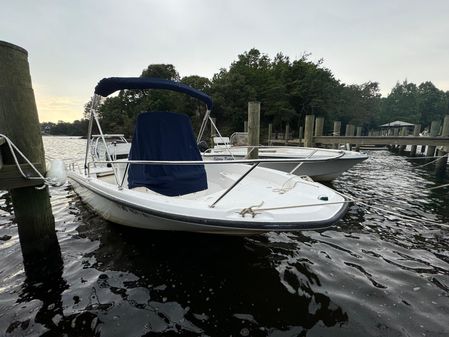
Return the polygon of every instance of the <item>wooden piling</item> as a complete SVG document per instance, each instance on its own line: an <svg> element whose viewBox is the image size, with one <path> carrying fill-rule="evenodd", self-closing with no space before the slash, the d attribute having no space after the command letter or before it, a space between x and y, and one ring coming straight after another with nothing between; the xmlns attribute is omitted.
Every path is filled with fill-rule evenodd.
<svg viewBox="0 0 449 337"><path fill-rule="evenodd" d="M298 145L298 146L302 146L303 142L304 132L304 128L305 127L301 126L299 128L299 133L298 138L299 136Z"/></svg>
<svg viewBox="0 0 449 337"><path fill-rule="evenodd" d="M317 117L315 121L315 136L321 136L323 135L324 125L324 118L322 117Z"/></svg>
<svg viewBox="0 0 449 337"><path fill-rule="evenodd" d="M404 137L408 135L408 128L406 127L402 127L400 131L400 136ZM405 152L406 146L407 145L401 145L400 144L399 149L398 153L400 154L403 154Z"/></svg>
<svg viewBox="0 0 449 337"><path fill-rule="evenodd" d="M289 134L290 132L290 127L288 123L287 122L285 129L285 136L284 134L285 145L288 145Z"/></svg>
<svg viewBox="0 0 449 337"><path fill-rule="evenodd" d="M446 146L446 147L439 150L438 151L437 155L440 156L444 156L436 161L435 173L437 176L441 176L445 175L448 159L446 155L448 154L449 150L448 146ZM449 115L446 115L444 119L443 124L441 135L443 137L448 137L449 135Z"/></svg>
<svg viewBox="0 0 449 337"><path fill-rule="evenodd" d="M248 121L244 121L244 132L248 132Z"/></svg>
<svg viewBox="0 0 449 337"><path fill-rule="evenodd" d="M269 123L268 128L268 139L267 143L269 146L272 145L272 123Z"/></svg>
<svg viewBox="0 0 449 337"><path fill-rule="evenodd" d="M433 137L437 136L439 132L441 123L438 119L437 121L432 121L430 131L430 136ZM435 151L436 147L434 146L428 145L427 148L426 156L430 157L435 155Z"/></svg>
<svg viewBox="0 0 449 337"><path fill-rule="evenodd" d="M345 136L348 137L352 137L354 134L354 125L350 124L347 124L346 127L345 132ZM349 150L351 150L351 144L349 143L346 144L346 149Z"/></svg>
<svg viewBox="0 0 449 337"><path fill-rule="evenodd" d="M362 129L363 131L362 127L358 126L360 127L357 127L356 131L356 135L357 137L361 137L362 133ZM355 151L359 152L360 150L360 144L356 144Z"/></svg>
<svg viewBox="0 0 449 337"><path fill-rule="evenodd" d="M419 136L419 134L421 130L421 125L419 124L415 124L413 134L413 136ZM411 157L415 157L416 155L417 145L411 145L410 155Z"/></svg>
<svg viewBox="0 0 449 337"><path fill-rule="evenodd" d="M314 147L313 138L314 124L315 120L315 116L313 115L306 115L305 119L304 138L304 147Z"/></svg>
<svg viewBox="0 0 449 337"><path fill-rule="evenodd" d="M250 146L248 150L248 159L258 159L258 148L251 148L251 146L259 146L260 142L260 102L249 102L248 105L248 145Z"/></svg>
<svg viewBox="0 0 449 337"><path fill-rule="evenodd" d="M333 132L333 136L339 137L340 136L341 128L341 121L334 121ZM338 143L334 143L333 146L334 149L338 149L339 148L339 144Z"/></svg>
<svg viewBox="0 0 449 337"><path fill-rule="evenodd" d="M0 133L6 134L31 162L41 168L41 173L45 175L45 158L34 94L31 83L31 79L28 61L28 52L24 49L12 44L0 41ZM51 251L55 246L59 250L54 224L54 220L49 199L48 187L38 190L34 186L22 187L16 186L15 188L8 188L12 198L15 218L18 225L19 238L25 262L34 256ZM2 153L4 168L10 165L14 165L14 160L4 144L2 145ZM3 168L0 172L0 178L2 175Z"/></svg>

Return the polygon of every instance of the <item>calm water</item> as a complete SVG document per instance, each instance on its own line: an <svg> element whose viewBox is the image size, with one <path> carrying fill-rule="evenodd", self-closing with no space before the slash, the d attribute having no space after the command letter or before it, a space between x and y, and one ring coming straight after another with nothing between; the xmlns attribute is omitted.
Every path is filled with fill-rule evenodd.
<svg viewBox="0 0 449 337"><path fill-rule="evenodd" d="M33 271L25 272L10 197L6 192L0 192L0 336L264 336L277 337L310 336L449 336L449 189L430 191L426 189L448 181L436 181L430 168L419 168L416 163L387 152L370 152L370 158L331 184L338 191L360 198L394 196L391 200L369 202L376 209L360 205L352 206L348 214L331 230L305 232L301 234L273 233L245 238L155 232L132 229L106 222L87 209L68 185L51 189L51 199L62 258L55 252ZM48 137L44 139L47 156L55 158L83 157L84 140ZM410 217L405 219L396 213ZM386 209L396 214L387 214Z"/></svg>

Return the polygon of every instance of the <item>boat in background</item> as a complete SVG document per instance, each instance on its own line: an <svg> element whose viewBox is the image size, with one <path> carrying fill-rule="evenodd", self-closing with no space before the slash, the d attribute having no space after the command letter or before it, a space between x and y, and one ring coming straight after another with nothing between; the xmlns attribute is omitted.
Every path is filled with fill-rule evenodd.
<svg viewBox="0 0 449 337"><path fill-rule="evenodd" d="M258 148L258 155L260 159L295 159L304 161L300 163L286 162L272 162L262 163L261 166L270 168L294 174L300 176L308 176L316 181L330 181L335 179L354 166L362 162L368 158L366 154L354 151L330 149L287 146L260 146L232 145L235 144L248 144L245 140L245 134L247 140L247 133L238 133L232 134L231 138L227 137L213 137L214 144L213 148L207 149L202 153L204 160L219 160L244 159L253 149ZM237 135L237 140L233 141L233 135Z"/></svg>
<svg viewBox="0 0 449 337"><path fill-rule="evenodd" d="M220 234L235 234L244 235L274 231L296 231L325 228L334 225L346 212L349 202L337 192L309 179L259 166L263 163L276 162L299 162L291 159L230 160L218 161L203 161L195 139L189 116L171 112L144 112L138 116L128 159L118 159L114 157L102 131L97 114L99 96L106 97L116 91L126 89L162 89L182 92L205 102L209 113L213 103L210 97L199 91L183 84L166 80L147 78L105 78L98 83L92 103L84 166L74 163L69 166L68 177L75 191L87 205L105 219L127 226L159 230L184 231ZM100 132L99 137L104 146L106 160L99 159L96 151L92 156L92 126L95 122Z"/></svg>

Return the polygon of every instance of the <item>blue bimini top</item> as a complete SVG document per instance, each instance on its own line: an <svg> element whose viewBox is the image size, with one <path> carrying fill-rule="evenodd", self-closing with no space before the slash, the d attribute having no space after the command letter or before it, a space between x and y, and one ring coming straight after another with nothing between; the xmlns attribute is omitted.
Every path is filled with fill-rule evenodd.
<svg viewBox="0 0 449 337"><path fill-rule="evenodd" d="M138 116L128 160L181 161L203 161L196 143L190 119L187 115L170 112L144 112ZM207 177L203 164L197 165L157 165L131 164L128 173L128 184L130 189L136 187L143 186L158 193L168 196L178 196L207 189Z"/></svg>
<svg viewBox="0 0 449 337"><path fill-rule="evenodd" d="M95 88L95 93L104 97L108 96L116 91L126 89L160 89L180 92L196 98L204 102L211 111L213 103L211 97L201 91L182 83L159 78L141 77L111 77L109 78L104 78L99 82Z"/></svg>

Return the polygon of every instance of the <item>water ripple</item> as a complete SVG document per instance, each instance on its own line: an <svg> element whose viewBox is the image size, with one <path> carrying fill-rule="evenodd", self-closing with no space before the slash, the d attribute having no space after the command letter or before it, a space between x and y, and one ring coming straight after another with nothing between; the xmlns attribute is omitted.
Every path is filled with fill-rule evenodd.
<svg viewBox="0 0 449 337"><path fill-rule="evenodd" d="M36 263L36 272L25 272L9 193L0 192L0 335L89 336L266 336L275 337L298 336L447 336L449 311L449 245L448 241L449 201L447 190L427 190L441 183L434 178L430 167L425 169L404 158L382 151L370 153L369 159L330 184L333 188L356 199L367 199L368 207L358 203L351 206L348 213L333 229L300 233L274 233L246 238L152 232L123 227L105 221L87 209L68 185L51 189L51 199L61 253ZM84 149L84 140L48 137L44 141L47 154L53 158L63 158L68 152L81 159ZM40 275L43 269L50 270L51 276Z"/></svg>

